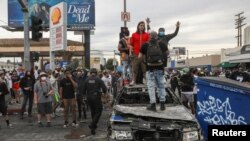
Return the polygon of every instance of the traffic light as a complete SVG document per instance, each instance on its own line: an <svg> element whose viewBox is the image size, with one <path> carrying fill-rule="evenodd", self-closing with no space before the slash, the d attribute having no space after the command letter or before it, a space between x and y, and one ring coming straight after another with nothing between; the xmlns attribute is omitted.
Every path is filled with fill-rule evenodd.
<svg viewBox="0 0 250 141"><path fill-rule="evenodd" d="M30 60L32 60L34 62L39 61L39 53L37 52L30 52Z"/></svg>
<svg viewBox="0 0 250 141"><path fill-rule="evenodd" d="M31 18L31 24L32 36L32 40L35 41L39 41L40 39L41 37L42 39L42 20L40 18L33 16Z"/></svg>
<svg viewBox="0 0 250 141"><path fill-rule="evenodd" d="M125 36L129 36L130 32L129 33L128 27L121 27L120 38L121 39Z"/></svg>

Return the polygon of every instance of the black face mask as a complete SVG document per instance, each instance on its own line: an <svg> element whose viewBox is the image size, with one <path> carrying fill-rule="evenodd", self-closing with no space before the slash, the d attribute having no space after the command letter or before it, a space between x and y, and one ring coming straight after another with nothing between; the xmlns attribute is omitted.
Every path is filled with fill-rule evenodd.
<svg viewBox="0 0 250 141"><path fill-rule="evenodd" d="M55 74L54 76L56 79L59 75L60 74Z"/></svg>

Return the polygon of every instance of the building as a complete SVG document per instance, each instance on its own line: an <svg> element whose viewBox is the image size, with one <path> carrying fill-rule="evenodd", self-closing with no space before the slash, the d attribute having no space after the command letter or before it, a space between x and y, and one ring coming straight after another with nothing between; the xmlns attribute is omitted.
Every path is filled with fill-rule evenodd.
<svg viewBox="0 0 250 141"><path fill-rule="evenodd" d="M0 70L12 71L13 70L18 68L19 67L17 63L11 63L7 62L9 63L4 62L0 62Z"/></svg>
<svg viewBox="0 0 250 141"><path fill-rule="evenodd" d="M221 52L222 58L221 60L223 64L223 62L236 63L250 63L250 26L249 26L244 29L244 42L243 40L244 45L243 46L227 49L222 49Z"/></svg>
<svg viewBox="0 0 250 141"><path fill-rule="evenodd" d="M194 67L201 68L205 68L209 71L211 71L216 68L217 68L217 65L220 64L221 60L221 55L208 55L200 57L185 59L183 60L179 60L177 61L173 60L169 63L167 64L174 65L176 66L174 67L170 66L170 67L175 68Z"/></svg>
<svg viewBox="0 0 250 141"><path fill-rule="evenodd" d="M95 68L99 70L101 69L101 66L105 66L106 62L105 58L104 57L103 51L97 50L91 50L90 53L91 54L90 57L90 66L91 68Z"/></svg>

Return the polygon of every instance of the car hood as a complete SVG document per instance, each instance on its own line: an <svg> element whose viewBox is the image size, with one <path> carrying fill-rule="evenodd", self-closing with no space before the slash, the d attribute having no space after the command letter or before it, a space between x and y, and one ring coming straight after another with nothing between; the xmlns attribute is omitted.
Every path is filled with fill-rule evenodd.
<svg viewBox="0 0 250 141"><path fill-rule="evenodd" d="M196 120L194 116L182 105L168 106L165 107L167 108L163 111L159 110L158 111L159 107L157 107L157 111L156 112L147 110L145 106L138 106L120 105L115 105L113 108L117 111L122 113L125 114L131 114L136 116L149 117L166 119L177 120L181 120L194 121Z"/></svg>

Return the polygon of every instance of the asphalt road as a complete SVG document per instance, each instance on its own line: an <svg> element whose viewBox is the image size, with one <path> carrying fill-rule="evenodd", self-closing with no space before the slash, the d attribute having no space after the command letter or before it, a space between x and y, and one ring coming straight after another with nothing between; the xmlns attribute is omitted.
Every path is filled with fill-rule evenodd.
<svg viewBox="0 0 250 141"><path fill-rule="evenodd" d="M64 121L63 118L63 113L62 111L58 111L59 117L53 118L52 121L52 127L38 127L36 117L34 113L32 118L28 118L26 114L26 116L23 120L19 119L19 115L18 114L14 114L10 115L10 120L13 125L13 128L8 128L2 116L0 118L0 141L75 141L73 140L79 141L77 140L86 141L105 141L107 140L106 135L106 128L109 115L111 111L111 109L104 109L97 128L96 135L91 135L88 126L90 122L90 113L88 110L87 115L88 113L86 122L82 123L79 124L79 127L73 127L63 128ZM43 118L44 123L45 125L45 118ZM70 121L71 123L71 117L70 119L69 123ZM85 136L86 137L81 137L81 136Z"/></svg>

